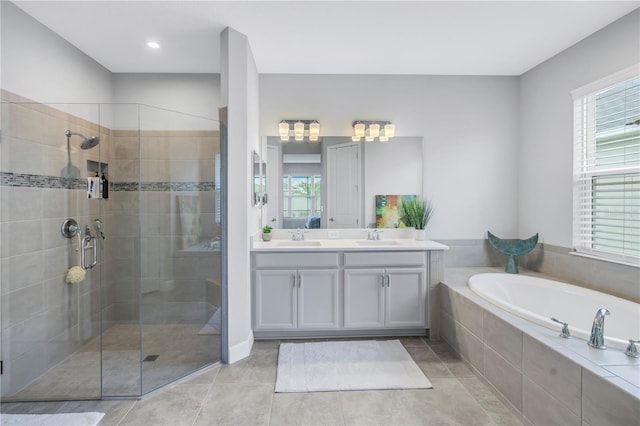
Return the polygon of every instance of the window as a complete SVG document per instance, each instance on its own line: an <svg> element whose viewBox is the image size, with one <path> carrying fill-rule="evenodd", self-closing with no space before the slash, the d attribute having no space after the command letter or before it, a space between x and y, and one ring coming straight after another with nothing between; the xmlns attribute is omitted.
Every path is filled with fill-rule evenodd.
<svg viewBox="0 0 640 426"><path fill-rule="evenodd" d="M574 103L574 199L573 241L576 252L631 264L640 264L640 75L636 66L610 77L573 91Z"/></svg>
<svg viewBox="0 0 640 426"><path fill-rule="evenodd" d="M307 176L299 175L283 175L283 216L287 218L296 218L307 217L310 215L320 215L321 197L321 177L318 175Z"/></svg>

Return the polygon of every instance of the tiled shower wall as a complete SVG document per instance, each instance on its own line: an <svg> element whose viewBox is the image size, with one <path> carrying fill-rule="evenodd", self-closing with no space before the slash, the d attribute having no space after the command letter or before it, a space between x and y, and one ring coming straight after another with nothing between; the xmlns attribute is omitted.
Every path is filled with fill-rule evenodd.
<svg viewBox="0 0 640 426"><path fill-rule="evenodd" d="M114 130L110 168L111 182L115 189L110 198L111 221L114 225L112 232L115 242L111 245L114 275L114 291L107 299L108 307L116 321L137 320L142 307L143 324L184 323L205 323L214 306L206 300L207 280L220 276L220 251L212 249L206 244L220 236L220 218L216 216L217 191L215 183L215 155L220 153L218 131L141 131L138 145L138 132ZM131 277L138 275L137 266L142 279L141 292L130 286ZM141 178L139 198L137 180L138 173ZM141 238L138 240L138 225Z"/></svg>
<svg viewBox="0 0 640 426"><path fill-rule="evenodd" d="M218 131L147 131L111 130L53 107L35 103L3 91L0 183L1 209L1 248L2 357L4 364L2 396L11 395L100 333L100 308L105 329L114 322L138 321L142 297L144 323L204 323L214 310L214 298L207 298L207 286L220 272L220 251L184 247L219 237L219 219L216 215L215 155L220 153ZM80 264L76 241L61 237L60 226L67 217L75 218L82 227L88 223L95 234L93 224L96 217L103 220L106 239L100 242L101 257L98 266L88 272L86 281L76 285L65 284L64 279L67 268ZM95 175L87 170L87 161L102 162L110 182L110 197L105 200L87 200L85 177ZM65 134L66 129L86 135L100 135L100 144L89 151L79 150L80 137L71 138L71 163L80 169L80 179L62 179L61 172L68 163ZM191 205L188 228L180 214L180 199ZM90 115L99 123L99 112L96 105L84 105L83 116ZM99 375L99 360L97 356L95 369Z"/></svg>
<svg viewBox="0 0 640 426"><path fill-rule="evenodd" d="M12 394L75 351L99 333L100 266L88 271L85 281L79 284L65 284L65 277L68 267L79 265L78 238L70 240L62 236L60 230L62 222L69 217L75 218L82 227L100 216L100 201L86 199L86 180L61 178L61 172L68 164L65 130L69 129L87 135L101 135L100 147L85 151L80 151L78 137L72 137L71 163L80 169L82 178L87 176L87 161L99 161L98 152L109 147L109 131L93 123L44 105L32 103L12 94L3 91L2 116L2 161L0 171L1 205L1 254L2 358L5 365L2 381L2 396ZM87 106L84 113L98 116L97 111ZM104 273L103 285L109 287L108 273Z"/></svg>

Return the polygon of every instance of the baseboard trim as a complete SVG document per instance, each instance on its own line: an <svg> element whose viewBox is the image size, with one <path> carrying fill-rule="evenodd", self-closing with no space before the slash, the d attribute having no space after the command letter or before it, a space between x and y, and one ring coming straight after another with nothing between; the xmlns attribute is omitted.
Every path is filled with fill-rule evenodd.
<svg viewBox="0 0 640 426"><path fill-rule="evenodd" d="M228 363L232 364L245 358L249 356L253 345L254 340L254 336L251 330L246 340L232 346L229 346L228 355Z"/></svg>

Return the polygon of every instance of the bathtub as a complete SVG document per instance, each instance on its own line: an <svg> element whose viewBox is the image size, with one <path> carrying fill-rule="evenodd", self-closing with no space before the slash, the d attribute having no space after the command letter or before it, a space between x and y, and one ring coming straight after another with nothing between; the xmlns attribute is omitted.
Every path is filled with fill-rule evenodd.
<svg viewBox="0 0 640 426"><path fill-rule="evenodd" d="M491 303L513 314L540 325L559 332L563 326L550 320L553 317L569 324L572 337L588 340L595 315L599 308L606 308L611 312L605 319L605 346L625 350L629 339L640 339L640 304L585 288L542 278L520 275L500 273L484 273L475 275L469 278L468 284L472 291Z"/></svg>

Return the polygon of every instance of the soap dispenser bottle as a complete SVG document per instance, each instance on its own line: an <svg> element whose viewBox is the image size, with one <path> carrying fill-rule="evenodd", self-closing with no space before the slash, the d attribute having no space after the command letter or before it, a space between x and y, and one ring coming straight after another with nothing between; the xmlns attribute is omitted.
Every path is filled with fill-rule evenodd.
<svg viewBox="0 0 640 426"><path fill-rule="evenodd" d="M101 178L101 180L102 198L107 199L108 197L108 181L103 171Z"/></svg>

